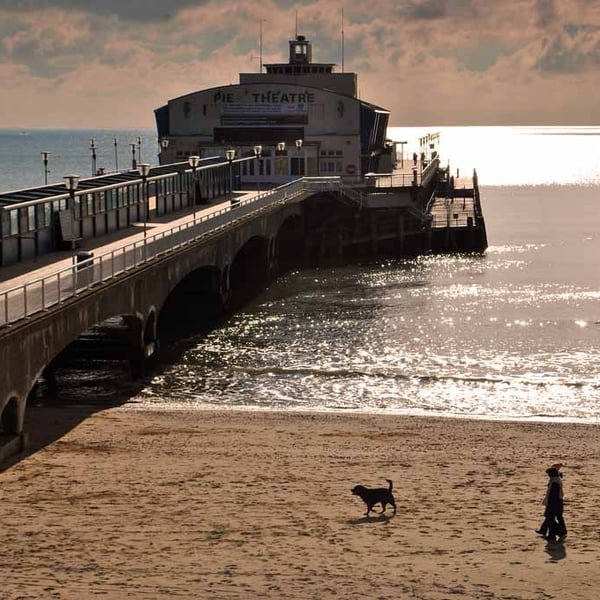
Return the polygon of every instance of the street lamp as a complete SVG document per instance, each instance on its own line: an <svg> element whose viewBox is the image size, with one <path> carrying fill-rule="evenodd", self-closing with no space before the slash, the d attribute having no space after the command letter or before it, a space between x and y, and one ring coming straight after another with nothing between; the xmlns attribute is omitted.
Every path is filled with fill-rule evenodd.
<svg viewBox="0 0 600 600"><path fill-rule="evenodd" d="M159 140L161 150L163 155L167 154L166 153L166 151L169 145L169 139L167 138L163 138Z"/></svg>
<svg viewBox="0 0 600 600"><path fill-rule="evenodd" d="M137 138L138 152L138 157L139 161L142 161L142 139L139 135Z"/></svg>
<svg viewBox="0 0 600 600"><path fill-rule="evenodd" d="M196 170L198 166L201 158L197 155L192 155L188 157L188 162L192 169L192 192L193 214L193 218L195 222L197 196Z"/></svg>
<svg viewBox="0 0 600 600"><path fill-rule="evenodd" d="M282 174L281 172L287 176L287 165L283 169L282 159L278 158L275 162L275 174L278 175ZM286 143L283 141L277 143L277 154L278 156L282 155L285 151Z"/></svg>
<svg viewBox="0 0 600 600"><path fill-rule="evenodd" d="M298 139L294 141L297 149L298 172L298 175L304 175L304 169L300 167L301 163L300 162L300 148L301 150L303 144L303 140L302 139Z"/></svg>
<svg viewBox="0 0 600 600"><path fill-rule="evenodd" d="M142 201L144 208L144 244L146 243L147 229L148 201L147 178L151 168L150 164L146 163L138 163L138 171L142 177Z"/></svg>
<svg viewBox="0 0 600 600"><path fill-rule="evenodd" d="M136 147L135 143L131 143L130 146L131 146L132 154L132 170L136 170L137 166L136 155Z"/></svg>
<svg viewBox="0 0 600 600"><path fill-rule="evenodd" d="M257 191L260 196L260 177L262 174L260 171L260 164L259 159L261 158L262 154L262 146L260 145L255 145L253 149L254 151L255 158L257 159L257 173L256 171L257 179Z"/></svg>
<svg viewBox="0 0 600 600"><path fill-rule="evenodd" d="M92 176L96 176L96 151L97 147L96 146L95 139L91 138L93 139L90 139L90 144L89 148L91 152L92 162Z"/></svg>
<svg viewBox="0 0 600 600"><path fill-rule="evenodd" d="M48 151L43 151L39 154L41 154L43 160L44 170L44 177L45 185L49 184L48 183L48 157L51 153Z"/></svg>
<svg viewBox="0 0 600 600"><path fill-rule="evenodd" d="M115 136L115 138L113 138L114 151L115 161L115 171L118 171L118 140Z"/></svg>
<svg viewBox="0 0 600 600"><path fill-rule="evenodd" d="M233 166L232 168L233 161L235 157L236 152L235 149L231 148L226 150L226 157L229 163L230 193L233 194Z"/></svg>
<svg viewBox="0 0 600 600"><path fill-rule="evenodd" d="M77 276L75 256L75 239L76 241L75 230L76 217L75 206L75 192L78 186L79 176L74 174L71 174L63 177L67 189L69 193L69 200L71 216L71 245L73 269L73 288L74 294L77 290L77 282L76 278Z"/></svg>

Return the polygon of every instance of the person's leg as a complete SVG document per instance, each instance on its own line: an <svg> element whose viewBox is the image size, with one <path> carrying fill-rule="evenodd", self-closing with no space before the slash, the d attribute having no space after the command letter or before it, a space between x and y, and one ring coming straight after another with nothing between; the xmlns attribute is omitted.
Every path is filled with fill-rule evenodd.
<svg viewBox="0 0 600 600"><path fill-rule="evenodd" d="M556 515L553 516L553 517L549 519L549 526L548 533L546 537L547 540L551 541L555 541L558 534L558 523L556 520Z"/></svg>
<svg viewBox="0 0 600 600"><path fill-rule="evenodd" d="M556 518L557 524L557 532L560 537L565 537L567 534L567 530L565 522L561 511L557 516Z"/></svg>
<svg viewBox="0 0 600 600"><path fill-rule="evenodd" d="M547 535L549 528L549 519L546 517L540 526L539 529L536 529L536 533L545 537Z"/></svg>

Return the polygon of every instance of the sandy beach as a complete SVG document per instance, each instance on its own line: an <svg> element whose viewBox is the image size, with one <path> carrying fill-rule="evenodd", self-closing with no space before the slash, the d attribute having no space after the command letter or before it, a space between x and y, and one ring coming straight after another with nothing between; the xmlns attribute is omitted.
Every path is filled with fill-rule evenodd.
<svg viewBox="0 0 600 600"><path fill-rule="evenodd" d="M452 598L560 599L597 598L600 581L597 559L600 548L600 488L600 427L568 424L515 423L346 414L221 411L161 412L126 406L89 413L82 407L31 408L28 423L40 447L0 472L0 494L2 510L0 578L0 599L165 598ZM565 544L549 544L534 534L541 521L546 467L559 460L565 464L566 521L570 531ZM393 480L398 513L364 518L365 505L349 491L355 485L384 486L386 477Z"/></svg>

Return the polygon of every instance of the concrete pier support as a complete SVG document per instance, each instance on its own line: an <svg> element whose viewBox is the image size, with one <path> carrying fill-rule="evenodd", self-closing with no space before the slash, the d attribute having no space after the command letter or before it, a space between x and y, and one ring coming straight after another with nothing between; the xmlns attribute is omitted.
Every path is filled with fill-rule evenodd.
<svg viewBox="0 0 600 600"><path fill-rule="evenodd" d="M9 457L21 452L27 447L28 439L27 433L24 430L24 422L26 403L26 397L19 398L15 396L9 399L5 406L0 409L0 464Z"/></svg>
<svg viewBox="0 0 600 600"><path fill-rule="evenodd" d="M16 397L12 397L3 408L0 415L0 431L6 435L16 435L21 433L23 428L26 400L25 398L20 399Z"/></svg>

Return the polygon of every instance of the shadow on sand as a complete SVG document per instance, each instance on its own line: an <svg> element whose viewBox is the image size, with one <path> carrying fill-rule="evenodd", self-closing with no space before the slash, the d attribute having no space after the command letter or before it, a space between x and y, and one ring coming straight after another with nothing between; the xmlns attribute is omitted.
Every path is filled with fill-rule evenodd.
<svg viewBox="0 0 600 600"><path fill-rule="evenodd" d="M386 523L390 521L395 515L394 513L390 514L379 514L372 516L371 515L356 519L351 519L347 522L352 525L357 525L371 523Z"/></svg>
<svg viewBox="0 0 600 600"><path fill-rule="evenodd" d="M566 558L566 551L563 541L558 541L554 542L549 540L544 550L550 557L550 562L557 562Z"/></svg>
<svg viewBox="0 0 600 600"><path fill-rule="evenodd" d="M57 399L37 399L27 405L25 428L28 440L26 448L19 453L5 458L0 465L0 473L1 473L47 446L60 439L91 416L102 411L122 405L135 396L143 387L143 382L133 382L129 392L109 399L102 399L91 403L86 401L79 402Z"/></svg>

